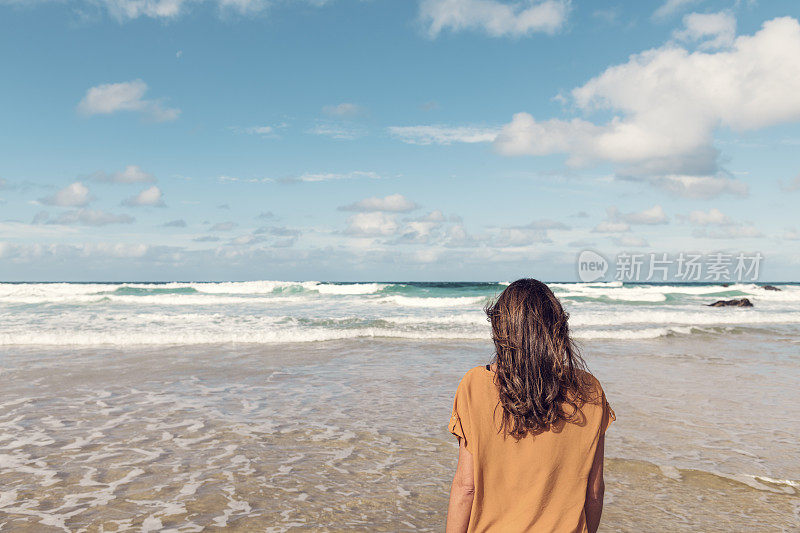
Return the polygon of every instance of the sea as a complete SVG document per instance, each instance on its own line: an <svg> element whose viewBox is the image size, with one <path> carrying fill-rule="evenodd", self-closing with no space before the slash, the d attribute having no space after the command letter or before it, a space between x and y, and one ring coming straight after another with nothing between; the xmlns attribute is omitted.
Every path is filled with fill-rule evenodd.
<svg viewBox="0 0 800 533"><path fill-rule="evenodd" d="M493 347L484 309L509 282L387 282L245 281L231 282L0 283L0 531L172 531L442 531L457 454L457 440L446 430L455 389L466 370L491 361ZM761 284L641 284L607 283L548 283L570 314L569 327L591 372L598 377L617 416L606 437L606 494L601 531L800 531L800 283L782 283L769 290ZM716 300L748 298L754 307L707 307Z"/></svg>

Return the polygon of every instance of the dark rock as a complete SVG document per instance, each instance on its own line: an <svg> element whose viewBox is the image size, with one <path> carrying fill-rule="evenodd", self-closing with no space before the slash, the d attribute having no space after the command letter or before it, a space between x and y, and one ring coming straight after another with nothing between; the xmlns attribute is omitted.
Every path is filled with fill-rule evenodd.
<svg viewBox="0 0 800 533"><path fill-rule="evenodd" d="M720 300L711 304L708 304L708 306L715 307L723 307L727 306L740 307L753 307L753 305L748 298L741 298L743 299Z"/></svg>
<svg viewBox="0 0 800 533"><path fill-rule="evenodd" d="M720 285L723 287L728 287L731 285L727 283L724 283Z"/></svg>
<svg viewBox="0 0 800 533"><path fill-rule="evenodd" d="M773 291L781 291L781 289L777 287L770 285L766 285L762 287L764 290Z"/></svg>

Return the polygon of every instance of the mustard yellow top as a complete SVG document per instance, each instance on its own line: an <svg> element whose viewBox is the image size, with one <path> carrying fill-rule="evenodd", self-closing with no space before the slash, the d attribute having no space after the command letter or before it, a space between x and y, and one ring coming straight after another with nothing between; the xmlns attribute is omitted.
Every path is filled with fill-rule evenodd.
<svg viewBox="0 0 800 533"><path fill-rule="evenodd" d="M590 374L590 379L596 390L596 402L583 404L574 422L559 422L546 431L527 435L518 441L498 431L503 411L492 371L482 366L469 369L458 385L448 428L451 433L465 440L465 446L472 455L475 487L468 532L586 532L584 508L588 478L600 437L616 417L606 399L600 383Z"/></svg>

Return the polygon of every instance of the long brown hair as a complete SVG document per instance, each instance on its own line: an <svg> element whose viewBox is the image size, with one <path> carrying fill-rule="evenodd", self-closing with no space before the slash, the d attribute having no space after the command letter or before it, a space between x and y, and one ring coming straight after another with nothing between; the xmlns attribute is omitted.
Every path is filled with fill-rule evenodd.
<svg viewBox="0 0 800 533"><path fill-rule="evenodd" d="M520 279L510 284L494 302L485 309L491 323L497 367L495 379L503 412L501 430L517 439L524 437L529 432L535 433L563 420L570 420L578 413L581 403L589 399L585 363L569 335L568 316L551 290L543 283L534 279Z"/></svg>

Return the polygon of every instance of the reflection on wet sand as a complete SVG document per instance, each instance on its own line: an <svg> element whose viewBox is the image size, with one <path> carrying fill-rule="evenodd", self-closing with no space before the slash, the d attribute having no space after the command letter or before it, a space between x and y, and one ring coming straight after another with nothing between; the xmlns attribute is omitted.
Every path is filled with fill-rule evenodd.
<svg viewBox="0 0 800 533"><path fill-rule="evenodd" d="M470 342L405 342L365 340L265 347L217 346L116 350L44 351L5 349L0 358L0 531L199 531L225 527L234 531L440 531L457 447L445 428L456 383L469 367L488 361L489 344ZM719 408L687 377L702 371L708 378L728 378L731 369L742 368L735 353L722 362L687 357L687 346L625 343L587 346L587 359L603 382L620 419L608 438L606 530L724 531L792 529L800 526L799 474L789 458L798 456L797 419L777 431L768 415L751 421L744 433L764 424L773 437L768 443L728 434L737 417L722 411L700 431L694 431L696 422ZM650 404L682 409L656 400L670 391L694 400L684 407L686 424L659 430L646 415ZM798 413L784 403L789 394L781 380L765 376L773 385L771 401L781 403L786 420ZM670 384L656 378L666 365L683 380ZM658 347L658 356L648 355L652 368L642 371L640 358ZM727 397L728 406L746 402L746 384L740 397Z"/></svg>

